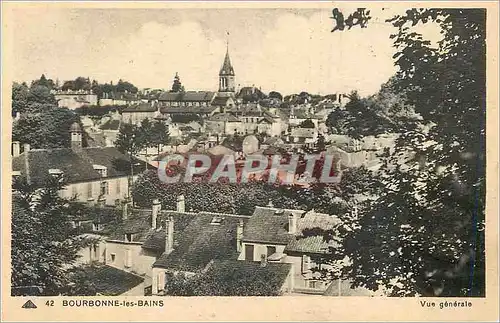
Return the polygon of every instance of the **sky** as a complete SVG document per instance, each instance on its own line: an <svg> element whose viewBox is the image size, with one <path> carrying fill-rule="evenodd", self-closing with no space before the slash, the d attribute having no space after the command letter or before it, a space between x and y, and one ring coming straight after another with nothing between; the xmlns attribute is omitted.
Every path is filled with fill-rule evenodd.
<svg viewBox="0 0 500 323"><path fill-rule="evenodd" d="M394 13L389 10L372 10L373 19L368 28L354 28L347 32L332 32L331 8L310 9L89 9L56 8L48 6L41 9L17 9L14 13L12 50L14 77L15 81L29 81L39 78L42 73L49 78L62 81L82 76L97 80L101 83L123 79L131 82L140 88L169 88L177 71L186 90L217 90L219 70L223 61L228 41L231 60L236 74L236 82L240 87L256 85L266 92L275 90L285 94L302 92L325 94L355 90L364 95L375 93L385 81L396 72L392 57L395 51L389 36L396 29L383 21Z"/></svg>

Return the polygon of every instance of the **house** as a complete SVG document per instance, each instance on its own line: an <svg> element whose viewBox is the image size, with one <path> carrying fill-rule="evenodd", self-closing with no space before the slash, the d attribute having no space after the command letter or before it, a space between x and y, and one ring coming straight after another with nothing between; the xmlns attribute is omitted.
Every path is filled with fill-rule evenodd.
<svg viewBox="0 0 500 323"><path fill-rule="evenodd" d="M119 119L111 118L102 124L99 128L103 135L106 148L107 147L113 147L119 133L121 122Z"/></svg>
<svg viewBox="0 0 500 323"><path fill-rule="evenodd" d="M187 91L185 92L167 92L161 93L158 99L158 105L162 114L166 116L183 115L195 115L207 117L210 116L219 110L219 108L211 104L217 94L215 92L207 91Z"/></svg>
<svg viewBox="0 0 500 323"><path fill-rule="evenodd" d="M238 134L242 134L241 129L242 131L242 122L236 117L230 113L216 113L209 118L205 120L206 128L206 132L210 133L231 135Z"/></svg>
<svg viewBox="0 0 500 323"><path fill-rule="evenodd" d="M316 128L309 128L295 127L297 128L292 128L290 135L290 141L291 143L304 145L310 146L314 145L317 140L318 136L318 132Z"/></svg>
<svg viewBox="0 0 500 323"><path fill-rule="evenodd" d="M191 220L184 230L179 231L172 229L172 236L166 240L165 251L153 265L153 280L152 291L153 295L160 294L166 284L167 273L194 275L202 273L208 270L214 261L225 261L236 260L238 256L241 232L244 223L248 218L248 216L243 216L227 214L200 212ZM172 223L173 217L170 222L174 229L176 225Z"/></svg>
<svg viewBox="0 0 500 323"><path fill-rule="evenodd" d="M117 201L126 197L128 193L128 180L131 175L131 163L132 161L134 174L138 174L146 168L145 163L120 153L115 147L82 147L82 131L78 123L73 123L70 128L71 140L71 148L37 149L30 149L29 145L25 145L24 151L20 153L20 142L13 142L13 158L12 162L13 176L23 176L29 184L42 187L51 176L62 176L68 185L60 192L63 197L71 198L75 196L78 201L87 202L96 202L100 197L105 199L105 204L112 205Z"/></svg>
<svg viewBox="0 0 500 323"><path fill-rule="evenodd" d="M144 119L148 119L153 120L159 113L157 107L149 103L142 103L131 105L126 108L122 110L122 121L126 123L136 124L137 125L141 123Z"/></svg>
<svg viewBox="0 0 500 323"><path fill-rule="evenodd" d="M59 107L65 107L72 110L79 108L84 106L97 105L98 99L97 95L92 93L91 91L80 90L78 91L69 90L65 91L57 91L53 94L56 100Z"/></svg>
<svg viewBox="0 0 500 323"><path fill-rule="evenodd" d="M292 265L292 293L311 293L322 294L327 290L329 283L320 279L318 274L310 270L316 266L326 269L331 266L315 262L311 258L329 253L330 248L339 248L339 242L335 240L328 242L324 241L323 236L304 236L304 230L318 228L324 230L336 230L342 222L336 216L309 211L282 209L270 207L256 207L255 211L244 226L243 233L241 251L238 259L248 261L259 261L264 257L270 262L288 263Z"/></svg>

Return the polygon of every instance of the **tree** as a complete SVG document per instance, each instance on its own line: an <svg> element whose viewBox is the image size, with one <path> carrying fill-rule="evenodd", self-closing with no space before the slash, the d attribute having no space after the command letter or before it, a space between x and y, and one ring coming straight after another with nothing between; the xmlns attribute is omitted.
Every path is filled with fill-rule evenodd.
<svg viewBox="0 0 500 323"><path fill-rule="evenodd" d="M283 101L283 95L282 97L281 93L275 91L271 91L268 96L268 97L272 99L276 99L280 101Z"/></svg>
<svg viewBox="0 0 500 323"><path fill-rule="evenodd" d="M130 93L135 94L138 92L138 88L131 83L120 79L117 84L115 88L115 91L120 93L124 93L126 92Z"/></svg>
<svg viewBox="0 0 500 323"><path fill-rule="evenodd" d="M152 134L152 144L156 145L158 150L158 155L160 154L162 145L166 145L169 144L170 140L169 131L167 126L164 122L158 121L153 123Z"/></svg>
<svg viewBox="0 0 500 323"><path fill-rule="evenodd" d="M175 75L171 90L170 92L184 92L184 87L181 82L180 79L180 78L176 72L176 75Z"/></svg>
<svg viewBox="0 0 500 323"><path fill-rule="evenodd" d="M50 90L57 88L53 80L51 79L47 79L45 75L43 74L42 74L39 80L36 80L32 81L31 86L31 88L41 86L48 88Z"/></svg>
<svg viewBox="0 0 500 323"><path fill-rule="evenodd" d="M89 243L86 239L76 236L70 226L68 221L74 211L69 202L59 196L58 191L64 187L64 181L59 178L51 178L43 188L36 188L27 184L25 178L17 178L13 184L14 193L13 198L12 221L12 238L11 257L12 273L11 278L13 295L24 295L32 293L32 290L37 289L42 296L55 296L65 292L66 287L74 282L69 274L77 258L77 252Z"/></svg>
<svg viewBox="0 0 500 323"><path fill-rule="evenodd" d="M417 122L401 122L405 131L398 141L395 153L386 158L378 176L370 175L385 189L369 188L362 192L374 198L359 204L359 214L343 217L343 248L330 261L346 256L352 261L339 272L323 274L353 279L353 286L364 286L374 290L382 286L390 295L465 296L485 296L484 210L485 190L485 68L486 64L485 45L485 9L409 9L405 14L396 16L389 20L398 31L394 34L395 63L399 68L393 87L405 92L405 104L411 105L422 119ZM366 27L368 11L359 9L344 21L337 10L335 32L354 26ZM441 28L443 37L436 49L412 28L427 23L433 23Z"/></svg>
<svg viewBox="0 0 500 323"><path fill-rule="evenodd" d="M13 124L12 135L13 140L19 141L22 143L28 143L33 148L66 148L71 146L71 140L69 130L72 123L77 122L83 128L81 122L80 117L72 111L66 108L54 107L42 113L30 113L22 114L20 118ZM87 138L84 134L83 141L84 147L87 142Z"/></svg>
<svg viewBox="0 0 500 323"><path fill-rule="evenodd" d="M315 126L314 122L310 119L308 119L304 120L304 121L300 123L300 127L305 128L315 128Z"/></svg>
<svg viewBox="0 0 500 323"><path fill-rule="evenodd" d="M128 198L132 197L131 193L131 189L134 173L134 156L138 154L140 151L146 147L143 132L142 134L141 128L135 125L127 123L124 123L120 128L115 144L118 150L129 155L130 165L130 175L128 178Z"/></svg>
<svg viewBox="0 0 500 323"><path fill-rule="evenodd" d="M315 144L315 148L317 152L323 152L326 150L326 146L327 144L325 138L323 134L318 134L318 136L317 140Z"/></svg>
<svg viewBox="0 0 500 323"><path fill-rule="evenodd" d="M205 273L189 277L182 273L175 275L171 274L167 277L165 289L166 295L179 296L277 296L281 294L280 290L284 281L274 270L269 268L269 266L261 267L257 264L243 261L215 264Z"/></svg>

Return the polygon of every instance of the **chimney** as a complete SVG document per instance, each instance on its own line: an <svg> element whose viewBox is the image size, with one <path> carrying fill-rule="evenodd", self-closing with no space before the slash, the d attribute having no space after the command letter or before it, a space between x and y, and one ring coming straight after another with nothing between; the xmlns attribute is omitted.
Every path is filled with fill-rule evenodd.
<svg viewBox="0 0 500 323"><path fill-rule="evenodd" d="M173 250L174 236L174 220L172 216L170 216L166 221L166 229L165 248L165 253L170 254Z"/></svg>
<svg viewBox="0 0 500 323"><path fill-rule="evenodd" d="M152 221L151 225L153 229L156 229L157 227L157 222L158 216L160 212L161 208L161 203L159 199L155 199L153 200L152 209Z"/></svg>
<svg viewBox="0 0 500 323"><path fill-rule="evenodd" d="M266 267L267 265L267 255L265 254L261 254L260 266L262 267Z"/></svg>
<svg viewBox="0 0 500 323"><path fill-rule="evenodd" d="M98 198L98 206L100 207L104 207L106 200L106 199L104 195L100 195Z"/></svg>
<svg viewBox="0 0 500 323"><path fill-rule="evenodd" d="M295 234L297 230L297 216L293 212L289 214L288 218L289 222L288 233L291 234Z"/></svg>
<svg viewBox="0 0 500 323"><path fill-rule="evenodd" d="M126 220L128 217L130 204L130 200L127 198L123 201L122 202L122 220Z"/></svg>
<svg viewBox="0 0 500 323"><path fill-rule="evenodd" d="M12 144L12 156L15 157L19 156L20 154L20 142L18 141L13 141Z"/></svg>
<svg viewBox="0 0 500 323"><path fill-rule="evenodd" d="M24 148L23 152L29 152L30 150L30 145L29 143L25 143L23 146L23 150Z"/></svg>
<svg viewBox="0 0 500 323"><path fill-rule="evenodd" d="M243 221L241 218L237 227L236 237L237 241L237 251L240 252L241 252L242 248L243 230Z"/></svg>
<svg viewBox="0 0 500 323"><path fill-rule="evenodd" d="M185 212L185 200L184 195L179 195L177 198L177 209L176 207L177 212Z"/></svg>

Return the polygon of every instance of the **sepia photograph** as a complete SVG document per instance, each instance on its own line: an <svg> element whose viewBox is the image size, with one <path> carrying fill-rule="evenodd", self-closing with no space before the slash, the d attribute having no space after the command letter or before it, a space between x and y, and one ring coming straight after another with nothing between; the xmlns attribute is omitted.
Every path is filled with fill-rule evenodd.
<svg viewBox="0 0 500 323"><path fill-rule="evenodd" d="M488 274L487 257L498 257L498 228L485 223L498 218L496 191L492 213L487 213L487 132L497 137L498 123L487 126L487 111L498 108L496 99L487 99L487 17L492 7L416 6L412 3L318 3L305 6L180 6L131 7L30 5L10 4L4 52L8 51L8 78L3 77L3 111L2 144L11 148L3 158L3 177L9 177L2 201L10 201L10 214L1 213L9 247L2 258L10 264L2 282L10 287L7 297L22 299L23 308L41 307L46 303L37 297L66 297L62 307L115 307L112 296L138 297L135 306L162 307L173 297L269 297L273 299L301 296L300 300L337 299L417 298L414 308L472 308L490 292L498 293L498 279ZM494 169L488 175L494 190L498 180L498 147L490 147ZM491 236L493 249L486 248L489 228Z"/></svg>

